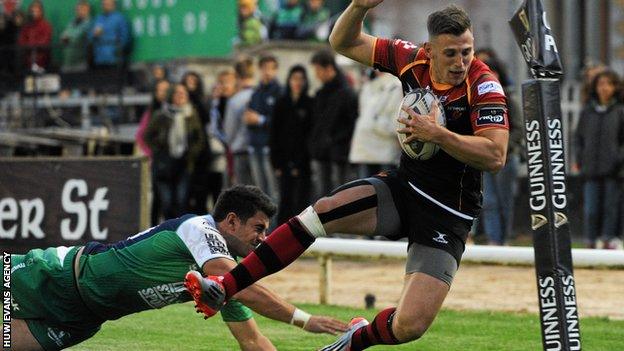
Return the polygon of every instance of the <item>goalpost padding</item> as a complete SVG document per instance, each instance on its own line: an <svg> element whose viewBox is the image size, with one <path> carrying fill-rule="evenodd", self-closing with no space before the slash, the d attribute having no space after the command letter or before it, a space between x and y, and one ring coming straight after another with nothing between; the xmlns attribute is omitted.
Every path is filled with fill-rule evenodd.
<svg viewBox="0 0 624 351"><path fill-rule="evenodd" d="M558 79L535 79L524 83L522 88L525 130L531 224L533 235L542 339L544 350L581 350L580 330L572 259L568 217L564 146L560 101L560 84Z"/></svg>

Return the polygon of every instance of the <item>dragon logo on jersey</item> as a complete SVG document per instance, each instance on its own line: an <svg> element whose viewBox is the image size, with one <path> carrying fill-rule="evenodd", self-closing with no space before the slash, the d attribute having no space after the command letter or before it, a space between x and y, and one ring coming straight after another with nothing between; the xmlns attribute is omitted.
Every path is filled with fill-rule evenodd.
<svg viewBox="0 0 624 351"><path fill-rule="evenodd" d="M137 292L142 299L151 307L156 309L161 308L170 304L182 301L179 300L180 295L186 291L183 282L172 283L164 284L140 290Z"/></svg>

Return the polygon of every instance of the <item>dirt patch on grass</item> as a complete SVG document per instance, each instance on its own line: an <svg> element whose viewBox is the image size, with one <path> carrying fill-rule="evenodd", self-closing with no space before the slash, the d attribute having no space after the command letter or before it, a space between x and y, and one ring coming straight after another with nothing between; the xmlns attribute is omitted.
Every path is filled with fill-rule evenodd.
<svg viewBox="0 0 624 351"><path fill-rule="evenodd" d="M462 264L453 284L451 291L444 304L445 308L510 311L537 313L538 305L534 267L494 266L490 265ZM385 260L361 261L333 260L331 284L332 286L331 303L356 307L364 307L364 296L368 293L374 294L377 300L376 307L396 305L400 295L403 283L404 265L403 261ZM581 316L602 316L618 319L624 319L624 270L575 269L575 274L579 312ZM310 258L299 260L282 272L266 278L262 282L290 301L319 303L319 266L316 260Z"/></svg>

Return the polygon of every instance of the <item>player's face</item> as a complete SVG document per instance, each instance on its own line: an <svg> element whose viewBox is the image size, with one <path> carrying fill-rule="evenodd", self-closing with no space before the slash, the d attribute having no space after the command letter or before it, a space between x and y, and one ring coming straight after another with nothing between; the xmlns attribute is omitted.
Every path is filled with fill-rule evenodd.
<svg viewBox="0 0 624 351"><path fill-rule="evenodd" d="M259 211L252 217L251 217L246 221L241 223L235 235L242 241L251 245L256 246L265 240L269 223L269 219L265 213Z"/></svg>
<svg viewBox="0 0 624 351"><path fill-rule="evenodd" d="M461 84L466 78L470 64L474 56L474 38L471 31L469 29L461 35L457 36L449 34L443 34L433 37L431 41L425 44L426 53L431 60L433 78L436 82L455 86Z"/></svg>

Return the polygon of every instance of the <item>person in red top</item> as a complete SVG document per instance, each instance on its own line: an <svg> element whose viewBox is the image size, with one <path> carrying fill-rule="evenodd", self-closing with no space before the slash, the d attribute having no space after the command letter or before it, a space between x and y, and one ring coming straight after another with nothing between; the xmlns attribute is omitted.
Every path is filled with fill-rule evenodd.
<svg viewBox="0 0 624 351"><path fill-rule="evenodd" d="M364 64L393 74L401 80L405 93L417 88L430 89L443 105L446 121L446 129L435 122L440 112L434 107L429 115L420 115L408 108L404 109L412 118L398 120L405 126L398 131L407 134L406 144L416 139L438 144L441 150L427 161L416 161L403 153L399 169L349 183L335 190L277 229L235 268L223 276L187 281L187 287L204 313L211 316L232 296L256 281L283 268L303 253L316 238L331 233L354 233L364 235L381 235L390 239L409 238L404 286L398 306L381 310L371 323L362 318L353 318L350 330L333 343L321 350L362 350L377 344L391 345L404 343L420 338L433 322L445 299L460 262L468 232L481 207L481 175L483 171L496 172L505 165L509 132L506 99L501 85L486 65L474 57L474 39L470 20L465 11L453 5L429 15L427 26L429 39L421 48L407 41L377 38L362 32L362 22L368 10L384 0L353 0L337 21L330 37L330 43L337 52Z"/></svg>
<svg viewBox="0 0 624 351"><path fill-rule="evenodd" d="M18 38L18 45L21 50L21 54L24 59L23 61L26 69L33 69L32 64L35 63L42 68L47 69L50 62L50 46L52 35L52 27L48 21L44 18L44 12L43 5L40 0L35 0L28 6L28 21L23 27Z"/></svg>

